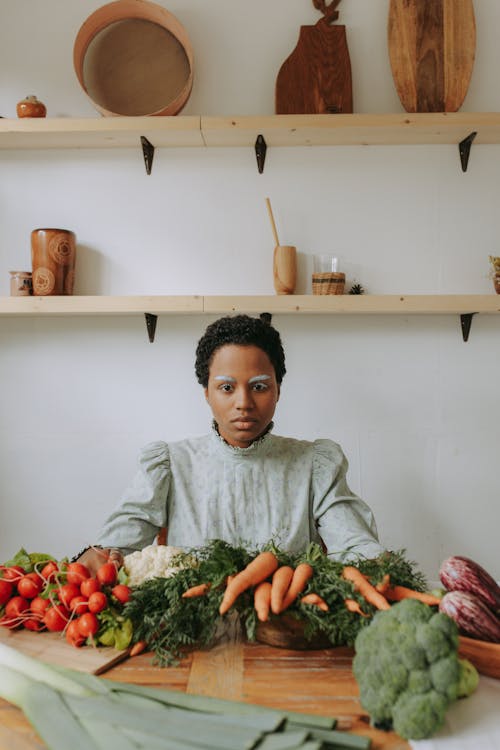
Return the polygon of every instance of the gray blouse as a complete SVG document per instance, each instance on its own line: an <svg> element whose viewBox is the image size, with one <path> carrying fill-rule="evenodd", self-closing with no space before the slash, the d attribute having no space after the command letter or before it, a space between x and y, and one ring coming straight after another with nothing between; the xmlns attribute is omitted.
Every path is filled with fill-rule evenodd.
<svg viewBox="0 0 500 750"><path fill-rule="evenodd" d="M342 560L358 554L373 558L384 551L378 540L374 517L367 504L351 492L346 482L347 460L340 446L331 440L319 439L312 442L273 435L270 431L246 448L233 447L226 443L213 426L211 433L205 436L169 443L158 441L144 447L139 457L139 469L119 505L111 514L98 535L97 544L106 547L117 547L127 554L153 543L160 527L168 526L168 544L188 549L204 545L212 539L222 539L233 545L242 544L253 549L273 539L280 547L297 554L311 541L322 539L332 557Z"/></svg>

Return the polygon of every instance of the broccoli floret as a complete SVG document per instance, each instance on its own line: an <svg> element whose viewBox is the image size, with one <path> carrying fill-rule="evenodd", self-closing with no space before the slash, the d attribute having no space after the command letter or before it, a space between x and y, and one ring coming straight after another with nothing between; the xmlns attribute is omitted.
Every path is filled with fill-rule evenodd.
<svg viewBox="0 0 500 750"><path fill-rule="evenodd" d="M407 689L408 693L419 694L423 694L433 689L433 685L430 674L428 669L414 669L409 674Z"/></svg>
<svg viewBox="0 0 500 750"><path fill-rule="evenodd" d="M448 705L460 695L460 680L465 677L465 668L461 667L457 654L458 644L456 624L446 615L434 613L430 607L415 599L406 599L394 605L390 609L377 612L369 625L361 630L356 638L353 671L359 686L361 704L369 714L373 724L387 728L393 727L404 739L420 739L431 736L442 724Z"/></svg>
<svg viewBox="0 0 500 750"><path fill-rule="evenodd" d="M458 696L458 691L461 672L457 655L454 654L438 660L430 666L430 674L434 688L440 693L448 697L450 701L456 700Z"/></svg>
<svg viewBox="0 0 500 750"><path fill-rule="evenodd" d="M447 638L455 649L458 645L458 627L455 621L444 613L437 612L430 618L429 623L431 627L439 629Z"/></svg>
<svg viewBox="0 0 500 750"><path fill-rule="evenodd" d="M419 644L425 651L428 663L430 664L449 655L452 651L456 651L452 644L445 634L439 628L433 628L430 623L419 623L416 627L416 637Z"/></svg>
<svg viewBox="0 0 500 750"><path fill-rule="evenodd" d="M398 603L398 606L393 606L389 612L401 623L407 623L413 626L420 622L426 622L432 617L433 613L431 609L425 605L422 609L422 603L417 600L408 598Z"/></svg>
<svg viewBox="0 0 500 750"><path fill-rule="evenodd" d="M393 729L403 738L422 739L432 736L443 724L449 701L441 694L435 691L430 691L422 694L403 693L398 699L393 708Z"/></svg>

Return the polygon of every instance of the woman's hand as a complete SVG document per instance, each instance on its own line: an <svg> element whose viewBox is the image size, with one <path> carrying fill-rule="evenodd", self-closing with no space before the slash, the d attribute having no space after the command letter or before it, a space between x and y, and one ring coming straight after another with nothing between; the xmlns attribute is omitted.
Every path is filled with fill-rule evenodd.
<svg viewBox="0 0 500 750"><path fill-rule="evenodd" d="M107 562L112 562L118 570L123 565L123 556L118 549L112 548L108 548L90 547L77 558L77 562L84 564L93 576L95 576L98 569L101 565Z"/></svg>

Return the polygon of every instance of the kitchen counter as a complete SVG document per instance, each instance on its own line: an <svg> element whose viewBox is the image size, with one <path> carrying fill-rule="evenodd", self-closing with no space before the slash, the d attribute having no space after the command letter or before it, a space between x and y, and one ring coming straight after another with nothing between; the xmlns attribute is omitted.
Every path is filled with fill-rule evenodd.
<svg viewBox="0 0 500 750"><path fill-rule="evenodd" d="M275 708L333 716L338 719L337 729L345 729L372 738L372 750L409 750L410 745L392 732L383 732L370 727L367 716L359 702L357 685L352 674L352 649L341 648L307 651L290 650L243 641L236 623L229 623L211 649L191 651L176 667L163 668L152 666L152 654L147 653L125 660L105 673L103 678L259 704ZM20 711L0 699L0 750L41 750L45 748Z"/></svg>

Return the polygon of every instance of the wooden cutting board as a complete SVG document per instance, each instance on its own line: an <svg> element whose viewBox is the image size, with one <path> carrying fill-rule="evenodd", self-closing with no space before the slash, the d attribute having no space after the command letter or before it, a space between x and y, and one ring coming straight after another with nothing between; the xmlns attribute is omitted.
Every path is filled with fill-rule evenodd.
<svg viewBox="0 0 500 750"><path fill-rule="evenodd" d="M127 649L122 651L106 647L92 647L88 646L77 648L69 645L59 633L37 632L25 630L14 631L4 627L0 627L0 642L47 663L59 665L92 674L101 674L126 658L129 652Z"/></svg>
<svg viewBox="0 0 500 750"><path fill-rule="evenodd" d="M349 113L353 112L351 67L345 26L331 25L338 17L338 13L335 9L340 0L333 0L328 7L325 0L313 0L314 5L325 14L314 26L301 26L297 46L282 65L277 77L275 91L275 110L277 114L306 114Z"/></svg>
<svg viewBox="0 0 500 750"><path fill-rule="evenodd" d="M388 47L393 79L403 107L409 112L455 112L461 107L469 86L475 58L476 34L473 0L390 0L388 23Z"/></svg>

